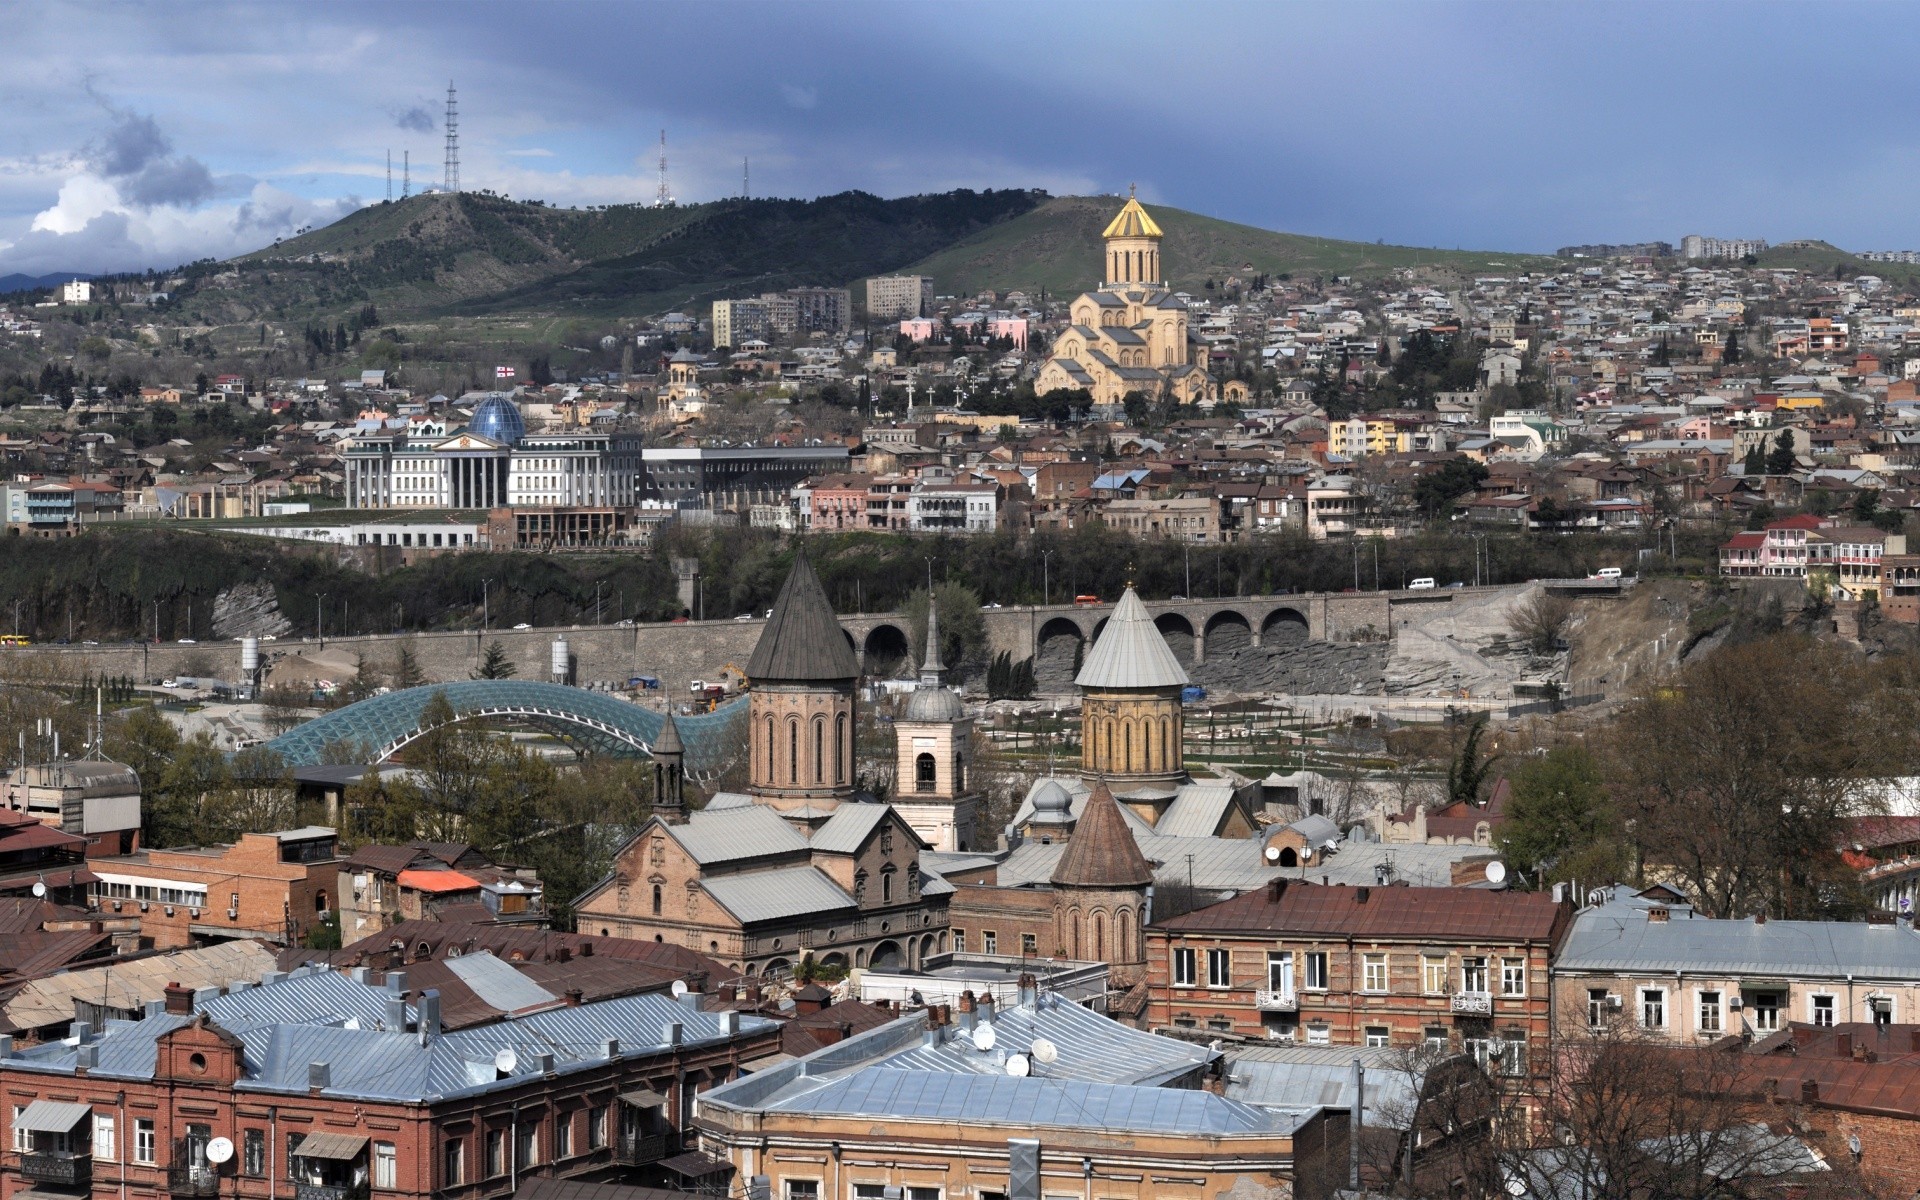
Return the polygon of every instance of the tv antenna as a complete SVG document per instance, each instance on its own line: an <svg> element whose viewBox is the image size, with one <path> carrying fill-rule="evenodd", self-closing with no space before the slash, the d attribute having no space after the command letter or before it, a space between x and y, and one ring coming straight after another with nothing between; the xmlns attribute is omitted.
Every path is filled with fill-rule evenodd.
<svg viewBox="0 0 1920 1200"><path fill-rule="evenodd" d="M458 119L455 87L450 79L447 95L445 126L445 191L460 192L460 173L458 147Z"/></svg>
<svg viewBox="0 0 1920 1200"><path fill-rule="evenodd" d="M666 131L661 129L658 162L658 181L654 208L665 208L673 206L674 200L669 190L668 168L666 148Z"/></svg>
<svg viewBox="0 0 1920 1200"><path fill-rule="evenodd" d="M392 198L391 153L390 149L386 151L386 199L389 203Z"/></svg>
<svg viewBox="0 0 1920 1200"><path fill-rule="evenodd" d="M743 157L743 172L742 199L750 198L750 164L748 158Z"/></svg>
<svg viewBox="0 0 1920 1200"><path fill-rule="evenodd" d="M403 155L403 199L410 197L410 150L404 150Z"/></svg>

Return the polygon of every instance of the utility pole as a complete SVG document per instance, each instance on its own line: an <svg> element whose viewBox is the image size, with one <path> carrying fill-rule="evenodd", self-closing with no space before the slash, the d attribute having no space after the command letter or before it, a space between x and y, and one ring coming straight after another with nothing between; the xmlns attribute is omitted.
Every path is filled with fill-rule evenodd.
<svg viewBox="0 0 1920 1200"><path fill-rule="evenodd" d="M1050 549L1040 552L1043 559L1043 605L1050 604L1050 558L1055 551Z"/></svg>
<svg viewBox="0 0 1920 1200"><path fill-rule="evenodd" d="M447 97L445 128L445 146L444 187L450 194L461 191L458 143L458 119L455 87L450 79Z"/></svg>
<svg viewBox="0 0 1920 1200"><path fill-rule="evenodd" d="M316 594L316 639L320 648L324 650L324 600L328 598L326 594Z"/></svg>
<svg viewBox="0 0 1920 1200"><path fill-rule="evenodd" d="M487 632L489 624L489 592L490 578L483 579L483 635Z"/></svg>

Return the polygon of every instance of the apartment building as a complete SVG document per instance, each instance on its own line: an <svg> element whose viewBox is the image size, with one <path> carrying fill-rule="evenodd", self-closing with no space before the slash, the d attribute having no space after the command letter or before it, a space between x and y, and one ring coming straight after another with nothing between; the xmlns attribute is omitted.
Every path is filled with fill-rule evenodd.
<svg viewBox="0 0 1920 1200"><path fill-rule="evenodd" d="M199 994L174 985L140 1020L76 1026L74 1038L23 1049L0 1038L0 1085L10 1106L10 1142L0 1173L6 1196L177 1197L326 1200L461 1198L507 1194L525 1177L604 1177L623 1168L663 1180L673 1172L698 1092L734 1077L737 1062L779 1050L779 1023L749 1014L699 1012L656 989L589 1003L549 992L491 954L458 958L460 982L443 1013L438 989L409 989L405 972L340 974L309 967ZM512 996L511 1015L477 998ZM709 1164L697 1157L681 1168L697 1172Z"/></svg>
<svg viewBox="0 0 1920 1200"><path fill-rule="evenodd" d="M1198 544L1218 544L1221 535L1218 503L1210 496L1116 499L1106 504L1101 511L1103 520L1108 526L1138 537L1151 538L1166 538Z"/></svg>
<svg viewBox="0 0 1920 1200"><path fill-rule="evenodd" d="M931 276L909 275L873 277L866 282L866 304L868 316L875 321L887 321L925 317L931 309L934 299L934 280Z"/></svg>
<svg viewBox="0 0 1920 1200"><path fill-rule="evenodd" d="M1468 1051L1511 1076L1531 1076L1545 1067L1550 1025L1549 967L1570 925L1571 909L1546 894L1459 888L1325 886L1277 879L1251 892L1148 927L1149 1025L1201 1029L1310 1045L1429 1046Z"/></svg>
<svg viewBox="0 0 1920 1200"><path fill-rule="evenodd" d="M339 867L335 829L315 826L270 833L247 833L230 845L143 851L89 860L96 879L91 885L91 905L100 911L140 917L142 935L162 950L229 938L259 938L279 944L294 945L330 916Z"/></svg>
<svg viewBox="0 0 1920 1200"><path fill-rule="evenodd" d="M710 327L714 346L738 349L749 340L766 339L774 333L769 305L757 299L714 300L712 307Z"/></svg>
<svg viewBox="0 0 1920 1200"><path fill-rule="evenodd" d="M1586 908L1575 918L1553 969L1553 985L1563 1033L1625 1020L1644 1035L1689 1045L1749 1031L1760 1037L1780 1031L1795 1021L1826 1028L1853 1021L1881 1025L1912 1021L1920 1011L1920 938L1908 923L1768 920L1764 917L1724 920L1702 917L1664 888L1635 893L1618 886L1605 890L1606 901Z"/></svg>
<svg viewBox="0 0 1920 1200"><path fill-rule="evenodd" d="M442 920L540 924L546 917L542 885L530 870L498 867L468 844L416 842L401 846L374 844L360 846L340 864L337 893L342 939L348 943L408 920Z"/></svg>

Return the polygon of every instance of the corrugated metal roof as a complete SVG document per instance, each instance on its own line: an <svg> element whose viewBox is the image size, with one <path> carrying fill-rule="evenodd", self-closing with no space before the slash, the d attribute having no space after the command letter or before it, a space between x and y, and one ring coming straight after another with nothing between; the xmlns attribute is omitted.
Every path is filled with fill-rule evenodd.
<svg viewBox="0 0 1920 1200"><path fill-rule="evenodd" d="M1234 788L1230 785L1192 784L1179 788L1175 799L1154 826L1156 832L1166 836L1211 837L1217 831L1228 809L1233 803Z"/></svg>
<svg viewBox="0 0 1920 1200"><path fill-rule="evenodd" d="M747 667L747 675L753 682L776 681L808 682L854 680L859 674L859 664L847 635L838 622L816 573L804 553L797 557L774 605Z"/></svg>
<svg viewBox="0 0 1920 1200"><path fill-rule="evenodd" d="M1129 585L1118 602L1075 679L1077 688L1164 688L1185 686L1190 680L1133 588Z"/></svg>
<svg viewBox="0 0 1920 1200"><path fill-rule="evenodd" d="M786 853L804 853L808 848L808 841L774 810L759 804L716 811L698 810L690 814L686 824L662 826L703 866Z"/></svg>
<svg viewBox="0 0 1920 1200"><path fill-rule="evenodd" d="M741 922L750 923L855 908L855 900L822 872L810 865L790 868L726 875L702 880L703 889Z"/></svg>
<svg viewBox="0 0 1920 1200"><path fill-rule="evenodd" d="M1198 1090L1118 1086L1009 1075L962 1075L874 1067L769 1105L775 1110L913 1119L931 1119L1093 1129L1210 1134L1287 1132L1300 1121Z"/></svg>
<svg viewBox="0 0 1920 1200"><path fill-rule="evenodd" d="M1551 939L1566 910L1548 894L1460 888L1334 887L1291 881L1275 900L1264 887L1157 924L1171 933L1291 934L1463 940L1474 943L1540 941Z"/></svg>
<svg viewBox="0 0 1920 1200"><path fill-rule="evenodd" d="M1578 915L1556 961L1556 970L1625 973L1707 972L1788 978L1920 980L1920 936L1907 927L1849 922L1719 920L1697 916L1682 908L1671 909L1668 921L1649 921L1646 907L1620 904L1589 908Z"/></svg>
<svg viewBox="0 0 1920 1200"><path fill-rule="evenodd" d="M1050 1077L1114 1084L1157 1086L1200 1069L1218 1056L1207 1047L1137 1030L1075 1004L1049 997L1039 1009L1031 1005L1008 1005L997 1013L993 1022L995 1050L982 1053L962 1030L934 1047L917 1041L882 1059L885 1066L919 1070L1004 1075L1006 1054L1026 1052L1038 1037L1052 1041L1060 1053L1057 1062L1040 1070Z"/></svg>
<svg viewBox="0 0 1920 1200"><path fill-rule="evenodd" d="M14 1130L65 1134L91 1115L89 1104L35 1099L11 1122Z"/></svg>
<svg viewBox="0 0 1920 1200"><path fill-rule="evenodd" d="M263 943L251 940L236 940L166 954L115 962L108 966L70 971L27 982L4 1003L5 1019L16 1029L36 1029L73 1020L75 999L130 1013L139 1009L149 1000L161 999L169 981L191 988L223 986L235 980L256 981L275 967L276 953Z"/></svg>
<svg viewBox="0 0 1920 1200"><path fill-rule="evenodd" d="M1407 1128L1415 1109L1416 1081L1408 1072L1405 1051L1387 1048L1339 1047L1255 1047L1231 1051L1226 1068L1226 1097L1246 1103L1292 1111L1306 1111L1320 1105L1352 1109L1352 1061L1358 1057L1365 1069L1365 1124L1376 1127Z"/></svg>
<svg viewBox="0 0 1920 1200"><path fill-rule="evenodd" d="M487 953L461 956L444 960L444 966L471 988L482 1002L504 1013L517 1013L560 1002L561 998L532 981L514 967Z"/></svg>

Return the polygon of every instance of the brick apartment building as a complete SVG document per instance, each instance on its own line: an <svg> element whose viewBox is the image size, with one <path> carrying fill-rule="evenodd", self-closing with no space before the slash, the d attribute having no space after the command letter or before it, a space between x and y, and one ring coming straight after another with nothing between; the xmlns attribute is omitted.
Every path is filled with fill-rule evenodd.
<svg viewBox="0 0 1920 1200"><path fill-rule="evenodd" d="M467 844L416 842L401 846L374 844L358 847L339 867L336 899L343 941L351 942L402 922L423 919L537 924L546 920L543 887L530 870L500 867Z"/></svg>
<svg viewBox="0 0 1920 1200"><path fill-rule="evenodd" d="M247 833L229 845L145 851L89 860L96 879L91 885L92 906L103 914L138 915L143 935L158 949L178 948L200 941L252 936L282 944L296 943L330 916L339 865L335 829L315 826L270 833Z"/></svg>
<svg viewBox="0 0 1920 1200"><path fill-rule="evenodd" d="M12 1140L0 1166L0 1195L149 1200L159 1196L315 1200L509 1195L524 1177L708 1178L719 1163L681 1152L696 1093L733 1078L741 1061L778 1051L781 1027L772 1020L729 1012L706 1015L658 990L592 1003L552 995L501 1020L460 1029L442 1029L438 991L409 991L402 972L377 985L364 975L306 969L200 998L178 987L140 1021L109 1022L105 1030L24 1050L0 1040L0 1078ZM477 955L463 968L489 976L474 990L489 994L528 986L512 966Z"/></svg>
<svg viewBox="0 0 1920 1200"><path fill-rule="evenodd" d="M1571 909L1546 894L1450 888L1324 886L1276 880L1265 887L1148 927L1149 1024L1210 1030L1314 1045L1447 1046L1472 1052L1507 1075L1532 1076L1544 1070L1551 1029L1549 963L1570 927Z"/></svg>

